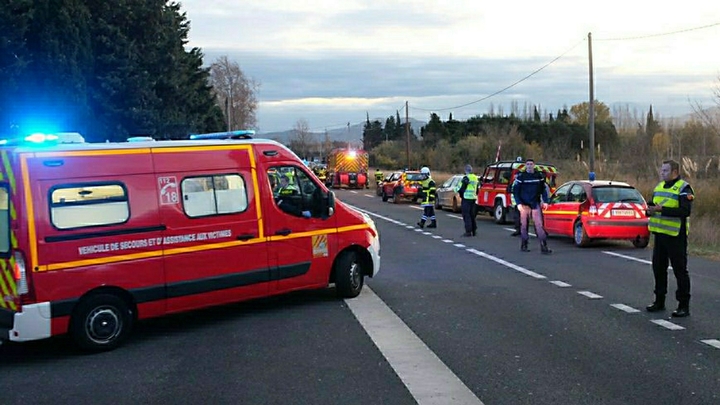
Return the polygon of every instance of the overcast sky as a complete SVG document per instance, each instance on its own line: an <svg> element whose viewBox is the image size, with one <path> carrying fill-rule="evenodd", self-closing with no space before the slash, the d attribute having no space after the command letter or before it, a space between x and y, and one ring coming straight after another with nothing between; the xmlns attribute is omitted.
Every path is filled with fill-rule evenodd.
<svg viewBox="0 0 720 405"><path fill-rule="evenodd" d="M364 121L368 112L371 119L395 116L397 109L405 117L404 105L408 100L410 117L426 121L432 111L447 119L450 112L459 120L502 108L509 114L511 102L535 104L550 112L589 100L588 33L592 33L592 44L596 99L610 106L625 105L644 113L651 104L655 113L663 117L678 116L692 112L691 104L714 105L713 92L720 83L720 6L710 0L654 1L609 0L588 2L551 0L537 1L433 0L180 0L191 24L189 46L203 48L207 66L223 54L239 64L244 73L259 83L257 118L260 133L292 129L300 118L306 120L312 130L334 129Z"/></svg>

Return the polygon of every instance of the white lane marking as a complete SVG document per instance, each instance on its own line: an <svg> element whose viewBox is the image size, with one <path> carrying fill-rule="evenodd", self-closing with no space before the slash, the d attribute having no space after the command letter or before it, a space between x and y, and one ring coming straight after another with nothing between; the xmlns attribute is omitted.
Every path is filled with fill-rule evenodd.
<svg viewBox="0 0 720 405"><path fill-rule="evenodd" d="M408 206L413 209L423 210L423 208L418 206L416 206L410 205L412 206Z"/></svg>
<svg viewBox="0 0 720 405"><path fill-rule="evenodd" d="M618 257L633 261L635 261L646 264L652 264L652 262L647 260L637 258L609 251L603 251L604 254L608 254L609 255Z"/></svg>
<svg viewBox="0 0 720 405"><path fill-rule="evenodd" d="M424 232L420 229L415 229L416 232Z"/></svg>
<svg viewBox="0 0 720 405"><path fill-rule="evenodd" d="M466 246L464 244L458 243L453 245L456 247L461 248L465 248Z"/></svg>
<svg viewBox="0 0 720 405"><path fill-rule="evenodd" d="M421 340L366 284L360 295L353 299L345 299L346 303L356 318L407 388L418 404L435 404L439 405L452 404L484 404Z"/></svg>
<svg viewBox="0 0 720 405"><path fill-rule="evenodd" d="M364 194L365 197L374 198L374 195L368 194Z"/></svg>
<svg viewBox="0 0 720 405"><path fill-rule="evenodd" d="M706 340L701 340L701 342L711 346L715 348L720 349L720 340L714 339L704 339Z"/></svg>
<svg viewBox="0 0 720 405"><path fill-rule="evenodd" d="M422 235L432 235L432 233L425 231L421 232L424 234Z"/></svg>
<svg viewBox="0 0 720 405"><path fill-rule="evenodd" d="M454 241L452 240L446 239L441 240L446 243L454 243Z"/></svg>
<svg viewBox="0 0 720 405"><path fill-rule="evenodd" d="M603 251L603 253L613 256L618 257L625 259L642 263L647 264L652 264L652 262L648 260L641 259L630 256L624 255L609 251ZM668 266L668 270L673 270L672 266Z"/></svg>
<svg viewBox="0 0 720 405"><path fill-rule="evenodd" d="M405 227L408 229L415 229L415 227L408 225Z"/></svg>
<svg viewBox="0 0 720 405"><path fill-rule="evenodd" d="M479 251L475 249L467 249L467 251L474 254L492 261L527 275L537 279L545 279L546 276L540 274L526 269L522 267L483 252Z"/></svg>
<svg viewBox="0 0 720 405"><path fill-rule="evenodd" d="M453 214L449 214L446 216L459 219L464 219L462 218L464 217Z"/></svg>
<svg viewBox="0 0 720 405"><path fill-rule="evenodd" d="M442 236L437 235L433 235L432 238L437 239L442 239Z"/></svg>
<svg viewBox="0 0 720 405"><path fill-rule="evenodd" d="M681 326L668 321L663 319L653 319L655 320L651 320L651 322L668 329L671 330L684 330L685 328Z"/></svg>
<svg viewBox="0 0 720 405"><path fill-rule="evenodd" d="M603 298L602 296L589 291L578 291L578 294L585 296L588 298L593 299L599 299Z"/></svg>
<svg viewBox="0 0 720 405"><path fill-rule="evenodd" d="M351 190L350 192L354 194L357 194L359 192L355 190Z"/></svg>
<svg viewBox="0 0 720 405"><path fill-rule="evenodd" d="M565 288L566 287L571 287L571 284L569 284L565 282L557 280L555 281L550 281L550 283L556 285L556 286Z"/></svg>
<svg viewBox="0 0 720 405"><path fill-rule="evenodd" d="M620 310L630 314L634 313L638 313L642 311L624 304L618 304L620 303L617 304L611 304L611 307L613 307Z"/></svg>

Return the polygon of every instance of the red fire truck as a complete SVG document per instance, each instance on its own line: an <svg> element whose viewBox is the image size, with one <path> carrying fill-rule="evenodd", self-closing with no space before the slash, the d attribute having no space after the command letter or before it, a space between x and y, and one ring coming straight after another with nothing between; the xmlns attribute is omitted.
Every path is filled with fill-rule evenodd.
<svg viewBox="0 0 720 405"><path fill-rule="evenodd" d="M347 148L339 148L331 151L328 160L327 168L328 172L326 183L329 187L338 188L369 188L368 175L369 163L368 153L362 150Z"/></svg>

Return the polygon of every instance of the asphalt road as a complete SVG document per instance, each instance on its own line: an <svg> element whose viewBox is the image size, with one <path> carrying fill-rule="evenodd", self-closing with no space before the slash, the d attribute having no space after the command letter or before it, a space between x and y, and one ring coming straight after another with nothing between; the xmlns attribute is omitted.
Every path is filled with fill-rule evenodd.
<svg viewBox="0 0 720 405"><path fill-rule="evenodd" d="M448 404L452 403L525 404L720 404L720 277L718 263L692 257L689 262L693 293L690 318L677 320L668 318L676 302L669 298L667 313L649 314L642 310L652 299L651 250L633 248L629 242L603 242L584 249L574 247L570 239L550 238L551 256L541 255L536 241L531 241L531 253L519 252L519 239L511 237L509 227L494 224L488 215L479 217L479 236L461 239L462 221L457 214L438 212L439 228L431 232L417 232L413 226L422 213L416 205L382 203L373 191L337 191L338 198L367 212L375 219L381 235L382 269L356 300L336 300L333 289L305 292L141 322L128 344L113 352L91 355L80 354L65 337L0 347L0 404L114 403L351 404ZM671 274L669 287L674 290L674 279Z"/></svg>

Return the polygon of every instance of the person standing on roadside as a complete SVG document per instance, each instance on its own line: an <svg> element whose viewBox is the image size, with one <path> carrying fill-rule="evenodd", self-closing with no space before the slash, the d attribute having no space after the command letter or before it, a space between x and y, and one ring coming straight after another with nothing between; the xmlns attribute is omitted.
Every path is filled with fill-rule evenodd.
<svg viewBox="0 0 720 405"><path fill-rule="evenodd" d="M541 253L548 254L553 253L547 246L547 235L544 229L543 222L542 209L547 205L548 199L548 188L546 188L545 177L541 172L535 170L535 164L533 159L526 159L524 171L520 171L516 177L513 186L513 193L520 213L521 225L521 251L525 252L529 251L528 245L529 237L528 230L531 216L532 218L537 236L540 241Z"/></svg>
<svg viewBox="0 0 720 405"><path fill-rule="evenodd" d="M513 185L516 183L514 182L509 183L507 187L507 191L510 196L511 205L511 209L513 213L514 231L511 235L513 237L521 235L520 213L519 212L518 206L515 199L513 189Z"/></svg>
<svg viewBox="0 0 720 405"><path fill-rule="evenodd" d="M428 219L432 222L428 225L428 228L437 228L435 212L436 184L432 178L428 167L421 167L421 173L424 177L422 183L422 189L420 193L420 197L422 200L420 205L423 209L423 213L420 220L417 224L421 229L424 228L426 222Z"/></svg>
<svg viewBox="0 0 720 405"><path fill-rule="evenodd" d="M472 173L472 166L468 164L464 167L465 175L459 184L455 186L455 191L461 196L461 210L464 222L465 232L462 236L465 237L476 236L477 228L477 224L475 214L475 208L477 196L478 184L478 177Z"/></svg>
<svg viewBox="0 0 720 405"><path fill-rule="evenodd" d="M652 259L652 266L655 284L655 301L645 309L649 312L657 312L665 309L665 297L667 293L667 276L668 264L672 265L674 275L677 283L676 298L678 302L678 307L671 315L675 317L686 317L690 315L689 307L690 297L690 280L687 268L687 237L689 230L689 219L694 198L694 193L690 184L680 178L678 161L667 160L662 163L660 170L661 181L655 188L648 208L649 224L649 230L655 235Z"/></svg>

